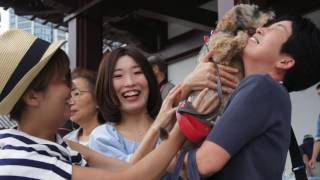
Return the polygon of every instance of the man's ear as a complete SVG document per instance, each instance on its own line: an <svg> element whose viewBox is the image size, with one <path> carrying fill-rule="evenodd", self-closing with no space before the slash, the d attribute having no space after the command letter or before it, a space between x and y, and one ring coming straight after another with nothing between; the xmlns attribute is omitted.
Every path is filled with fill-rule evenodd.
<svg viewBox="0 0 320 180"><path fill-rule="evenodd" d="M291 56L285 55L276 63L276 67L280 69L287 70L291 68L295 65L295 61Z"/></svg>
<svg viewBox="0 0 320 180"><path fill-rule="evenodd" d="M26 105L29 106L35 107L39 105L40 103L40 92L37 92L33 90L31 90L27 91L23 96L23 99Z"/></svg>

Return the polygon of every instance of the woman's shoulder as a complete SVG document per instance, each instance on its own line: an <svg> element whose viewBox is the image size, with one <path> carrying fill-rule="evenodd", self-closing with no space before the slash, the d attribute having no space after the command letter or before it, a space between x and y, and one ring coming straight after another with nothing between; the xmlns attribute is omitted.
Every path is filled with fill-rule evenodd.
<svg viewBox="0 0 320 180"><path fill-rule="evenodd" d="M111 137L109 136L113 137L118 136L119 132L117 130L113 125L112 123L108 122L106 123L105 123L97 127L92 131L91 136L96 137Z"/></svg>
<svg viewBox="0 0 320 180"><path fill-rule="evenodd" d="M80 134L81 128L77 128L79 129L76 129L72 131L64 136L63 137L64 140L71 140L77 142L78 142L79 132Z"/></svg>
<svg viewBox="0 0 320 180"><path fill-rule="evenodd" d="M114 123L113 123L108 122L102 125L101 125L94 129L91 135L90 141L94 141L98 140L102 142L104 142L108 144L119 143L124 145L128 147L134 146L134 147L138 145L139 143L132 140L128 139L117 130L117 128L115 128Z"/></svg>

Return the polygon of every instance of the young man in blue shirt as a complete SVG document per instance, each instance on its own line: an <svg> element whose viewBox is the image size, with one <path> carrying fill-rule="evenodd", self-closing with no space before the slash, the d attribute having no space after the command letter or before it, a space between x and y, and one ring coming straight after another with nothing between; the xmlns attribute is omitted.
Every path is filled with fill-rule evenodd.
<svg viewBox="0 0 320 180"><path fill-rule="evenodd" d="M210 176L216 179L226 179L231 180L235 179L248 180L255 179L264 180L281 180L283 171L290 142L291 104L288 92L305 89L313 85L319 81L320 59L320 31L309 21L300 17L287 17L268 26L257 29L255 34L250 38L243 52L243 60L245 72L245 77L240 83L238 87L232 95L224 112L213 128L211 132L200 148L196 150L195 160L189 159L187 163L193 163L201 176Z"/></svg>

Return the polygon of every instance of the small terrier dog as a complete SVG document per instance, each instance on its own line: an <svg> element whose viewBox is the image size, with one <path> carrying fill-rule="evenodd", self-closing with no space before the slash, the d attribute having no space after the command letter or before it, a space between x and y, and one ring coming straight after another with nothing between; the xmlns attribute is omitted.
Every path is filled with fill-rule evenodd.
<svg viewBox="0 0 320 180"><path fill-rule="evenodd" d="M256 29L263 26L274 19L275 15L273 11L267 11L265 12L261 11L257 5L241 4L235 6L226 13L218 23L215 29L212 33L210 37L200 52L199 57L200 62L203 58L203 57L208 51L213 50L214 52L213 63L231 66L236 68L240 71L237 75L240 81L244 76L244 71L241 56L242 51L246 45L249 38L255 33ZM200 119L204 120L211 125L214 125L214 121L215 121L218 114L222 113L227 102L230 96L222 96L217 91L209 90L206 96L212 96L218 94L220 99L220 104L219 108L214 112L204 115L201 114L197 117L203 117ZM193 91L189 96L188 101L192 102L196 98L200 91ZM221 83L216 84L221 87ZM204 98L205 100L209 98Z"/></svg>

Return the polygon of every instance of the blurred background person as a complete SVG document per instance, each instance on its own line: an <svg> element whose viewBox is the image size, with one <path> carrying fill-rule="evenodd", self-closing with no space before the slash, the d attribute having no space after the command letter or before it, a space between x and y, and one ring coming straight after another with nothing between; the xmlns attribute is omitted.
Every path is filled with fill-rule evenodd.
<svg viewBox="0 0 320 180"><path fill-rule="evenodd" d="M308 177L312 177L313 175L311 169L309 165L309 162L312 157L313 148L314 142L314 137L312 135L308 134L306 134L303 139L303 142L299 147L303 160L304 164L305 162L306 172ZM319 157L317 157L317 161L319 161Z"/></svg>
<svg viewBox="0 0 320 180"><path fill-rule="evenodd" d="M148 60L149 62L152 66L153 71L155 75L160 88L160 93L163 100L174 86L174 84L172 84L169 80L168 82L167 73L167 64L158 56L153 55L153 56L148 57Z"/></svg>
<svg viewBox="0 0 320 180"><path fill-rule="evenodd" d="M317 121L317 133L315 137L315 141L313 147L313 151L311 160L309 162L309 166L312 170L314 176L320 177L320 165L318 157L319 156L320 146L320 115L319 113L319 117ZM316 87L316 91L319 96L320 96L320 85L319 83Z"/></svg>

